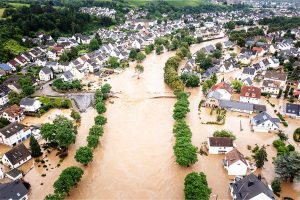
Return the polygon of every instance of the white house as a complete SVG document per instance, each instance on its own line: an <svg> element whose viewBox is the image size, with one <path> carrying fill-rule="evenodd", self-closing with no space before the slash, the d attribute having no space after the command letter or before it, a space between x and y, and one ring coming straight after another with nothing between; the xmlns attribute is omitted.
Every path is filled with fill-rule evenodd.
<svg viewBox="0 0 300 200"><path fill-rule="evenodd" d="M75 80L75 78L71 71L67 71L65 72L64 72L60 78L64 81L67 82L71 82Z"/></svg>
<svg viewBox="0 0 300 200"><path fill-rule="evenodd" d="M256 74L256 72L255 68L245 67L244 67L242 72L239 77L239 80L244 80L248 78L251 78L249 79L253 80Z"/></svg>
<svg viewBox="0 0 300 200"><path fill-rule="evenodd" d="M14 146L18 144L23 142L25 140L30 137L31 133L31 129L30 128L16 122L8 125L7 126L0 129L0 143L3 144L10 146Z"/></svg>
<svg viewBox="0 0 300 200"><path fill-rule="evenodd" d="M286 103L283 107L283 114L292 118L299 119L300 119L300 104Z"/></svg>
<svg viewBox="0 0 300 200"><path fill-rule="evenodd" d="M208 140L208 144L209 154L222 154L226 153L230 151L234 148L233 140L231 138L221 137L209 137Z"/></svg>
<svg viewBox="0 0 300 200"><path fill-rule="evenodd" d="M264 80L261 88L262 90L262 92L271 94L272 95L278 95L278 94L280 90L280 82L269 80Z"/></svg>
<svg viewBox="0 0 300 200"><path fill-rule="evenodd" d="M33 99L29 98L22 98L20 102L20 107L24 109L24 111L31 112L36 112L40 109L41 105L41 102L38 100Z"/></svg>
<svg viewBox="0 0 300 200"><path fill-rule="evenodd" d="M234 149L225 154L225 157L223 161L224 167L228 172L228 175L237 176L243 176L247 174L249 167L250 169L248 161L245 159L244 155L240 153L237 149L234 148Z"/></svg>
<svg viewBox="0 0 300 200"><path fill-rule="evenodd" d="M16 180L18 181L15 181L7 183L0 183L1 192L0 193L0 199L15 200L28 200L28 195L29 191L28 190L25 186L23 182L20 180Z"/></svg>
<svg viewBox="0 0 300 200"><path fill-rule="evenodd" d="M240 101L243 102L251 103L255 104L259 104L260 99L261 95L261 89L253 86L242 86L240 96Z"/></svg>
<svg viewBox="0 0 300 200"><path fill-rule="evenodd" d="M30 153L23 143L13 148L4 154L2 158L2 163L12 169L16 168L20 166L28 161L32 158Z"/></svg>
<svg viewBox="0 0 300 200"><path fill-rule="evenodd" d="M42 81L48 81L52 79L53 79L53 73L50 68L46 67L45 67L41 69L39 73L39 79Z"/></svg>
<svg viewBox="0 0 300 200"><path fill-rule="evenodd" d="M282 72L268 71L265 73L264 80L266 80L275 81L279 83L280 83L280 87L283 89L285 87L287 79L287 74Z"/></svg>
<svg viewBox="0 0 300 200"><path fill-rule="evenodd" d="M11 90L6 86L4 85L0 85L0 106L2 106L8 103L9 99L8 100L8 95Z"/></svg>
<svg viewBox="0 0 300 200"><path fill-rule="evenodd" d="M241 179L242 178L236 178L234 182L230 184L230 193L232 197L233 200L240 200L244 199L251 200L275 200L274 194L273 193L269 186L264 184L259 177L258 177L253 174L251 174L247 176Z"/></svg>
<svg viewBox="0 0 300 200"><path fill-rule="evenodd" d="M281 121L277 118L272 118L269 114L265 112L262 112L260 113L251 119L251 123L252 127L255 132L270 132L279 130L279 125L276 123L278 123Z"/></svg>
<svg viewBox="0 0 300 200"><path fill-rule="evenodd" d="M13 105L8 107L3 110L1 116L6 119L13 123L14 122L19 122L23 120L25 118L24 111L22 108L15 104Z"/></svg>

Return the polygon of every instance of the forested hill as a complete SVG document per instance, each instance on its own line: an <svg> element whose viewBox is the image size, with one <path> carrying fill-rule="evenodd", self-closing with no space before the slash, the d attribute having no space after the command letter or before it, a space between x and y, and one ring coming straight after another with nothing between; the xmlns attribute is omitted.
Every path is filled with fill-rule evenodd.
<svg viewBox="0 0 300 200"><path fill-rule="evenodd" d="M3 14L4 19L0 21L0 62L5 62L17 55L28 47L30 47L30 44L22 44L22 37L25 36L35 37L37 32L45 32L55 38L65 35L70 35L76 33L80 33L96 29L103 26L110 26L115 23L112 19L104 17L105 18L96 18L84 13L80 13L75 9L63 7L64 8L56 8L50 5L32 5L28 6L24 6L17 8L6 8Z"/></svg>

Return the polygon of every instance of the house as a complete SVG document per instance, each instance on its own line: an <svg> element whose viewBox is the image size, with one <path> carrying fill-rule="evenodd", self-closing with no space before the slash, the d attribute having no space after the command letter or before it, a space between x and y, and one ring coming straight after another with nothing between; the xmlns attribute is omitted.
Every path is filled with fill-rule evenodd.
<svg viewBox="0 0 300 200"><path fill-rule="evenodd" d="M280 87L283 89L285 87L287 79L287 74L282 72L268 71L265 73L264 80L266 80L275 81L280 83Z"/></svg>
<svg viewBox="0 0 300 200"><path fill-rule="evenodd" d="M8 100L8 95L11 90L5 85L0 85L0 106L2 106L8 103L9 99Z"/></svg>
<svg viewBox="0 0 300 200"><path fill-rule="evenodd" d="M244 80L248 78L251 78L249 79L253 80L256 74L256 72L255 68L248 67L244 67L242 73L240 75L239 80Z"/></svg>
<svg viewBox="0 0 300 200"><path fill-rule="evenodd" d="M67 82L71 82L75 80L75 78L71 71L67 71L65 72L64 72L60 78L64 81Z"/></svg>
<svg viewBox="0 0 300 200"><path fill-rule="evenodd" d="M5 71L6 74L11 73L15 70L16 69L14 69L10 66L7 64L2 63L1 65L0 63L0 70L1 68L4 72Z"/></svg>
<svg viewBox="0 0 300 200"><path fill-rule="evenodd" d="M25 186L23 182L19 180L15 181L7 183L0 183L0 199L15 200L28 200L28 195L29 191Z"/></svg>
<svg viewBox="0 0 300 200"><path fill-rule="evenodd" d="M31 159L31 155L29 151L25 146L24 144L19 144L19 145L13 148L4 154L2 158L2 163L7 166L11 168L11 169L16 168L27 162L27 161Z"/></svg>
<svg viewBox="0 0 300 200"><path fill-rule="evenodd" d="M219 104L220 100L230 100L233 92L233 90L229 84L225 82L220 82L212 87L210 91L206 97L206 99L205 106L210 107L219 107Z"/></svg>
<svg viewBox="0 0 300 200"><path fill-rule="evenodd" d="M5 174L5 176L13 181L15 181L22 178L23 176L23 175L22 171L17 169L18 168L15 168L11 170Z"/></svg>
<svg viewBox="0 0 300 200"><path fill-rule="evenodd" d="M240 94L240 100L241 102L245 102L249 103L258 104L260 100L261 94L261 89L257 87L251 86L242 86Z"/></svg>
<svg viewBox="0 0 300 200"><path fill-rule="evenodd" d="M234 148L234 144L232 139L231 138L223 137L209 137L208 140L208 146L209 154L222 154L226 153L230 151Z"/></svg>
<svg viewBox="0 0 300 200"><path fill-rule="evenodd" d="M262 57L266 52L262 47L254 47L253 46L252 51L254 51L258 57Z"/></svg>
<svg viewBox="0 0 300 200"><path fill-rule="evenodd" d="M233 199L234 200L245 200L243 199L252 200L275 200L273 193L269 187L260 180L262 179L252 174L249 175L241 179L237 179L232 183L230 183L230 193Z"/></svg>
<svg viewBox="0 0 300 200"><path fill-rule="evenodd" d="M220 100L219 106L220 108L229 110L233 111L246 113L251 114L254 112L254 108L252 103L241 102L239 101L224 100Z"/></svg>
<svg viewBox="0 0 300 200"><path fill-rule="evenodd" d="M47 67L45 67L41 69L39 73L39 79L42 81L48 81L52 79L53 79L53 73L51 69Z"/></svg>
<svg viewBox="0 0 300 200"><path fill-rule="evenodd" d="M262 87L261 88L263 93L267 93L274 96L278 95L280 90L280 82L269 80L264 80L262 84Z"/></svg>
<svg viewBox="0 0 300 200"><path fill-rule="evenodd" d="M39 110L41 106L41 102L38 100L33 99L29 98L22 98L20 102L20 107L24 109L25 112L37 112Z"/></svg>
<svg viewBox="0 0 300 200"><path fill-rule="evenodd" d="M287 103L283 106L283 114L286 116L288 116L292 118L300 119L300 106L299 104Z"/></svg>
<svg viewBox="0 0 300 200"><path fill-rule="evenodd" d="M245 159L244 155L239 152L235 147L234 149L233 149L225 154L225 157L223 161L224 168L228 171L228 175L233 176L243 176L247 174L249 167L250 169L248 161Z"/></svg>
<svg viewBox="0 0 300 200"><path fill-rule="evenodd" d="M31 129L28 127L23 125L16 122L14 122L0 129L0 143L3 144L10 146L15 146L30 137L31 133Z"/></svg>
<svg viewBox="0 0 300 200"><path fill-rule="evenodd" d="M11 123L14 122L19 122L23 120L25 118L24 111L21 107L15 104L13 105L8 107L3 110L1 116L6 119L10 121Z"/></svg>
<svg viewBox="0 0 300 200"><path fill-rule="evenodd" d="M281 121L277 118L272 118L269 114L265 112L262 112L260 113L251 119L251 122L250 120L253 130L256 132L270 132L279 130L279 125L276 123L278 123Z"/></svg>

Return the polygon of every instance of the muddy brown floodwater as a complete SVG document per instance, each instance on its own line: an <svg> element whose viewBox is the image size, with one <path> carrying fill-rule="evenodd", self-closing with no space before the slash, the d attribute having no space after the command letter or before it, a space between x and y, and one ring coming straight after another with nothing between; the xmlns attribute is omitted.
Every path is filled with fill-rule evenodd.
<svg viewBox="0 0 300 200"><path fill-rule="evenodd" d="M199 161L189 168L184 168L176 164L173 152L174 137L172 131L174 121L172 117L173 108L176 98L152 98L162 96L169 96L173 93L163 81L163 67L168 58L174 55L174 52L166 52L161 55L150 54L143 63L144 71L139 80L135 75L134 65L120 74L111 76L107 81L112 85L112 89L118 97L110 99L111 103L107 102L107 110L105 114L108 119L99 147L94 150L94 161L85 168L85 173L81 181L66 199L184 199L184 179L187 174L193 171L203 171L207 176L209 185L212 189L212 199L231 199L228 190L230 180L222 166L223 155L198 156ZM201 114L198 113L198 105L202 97L201 88L188 90L192 93L189 98L191 111L187 117L187 121L193 131L193 144L199 148L216 129L230 129L237 137L236 143L239 150L246 156L251 155L246 145L271 145L267 147L269 161L261 172L262 176L266 178L269 183L274 177L274 167L271 159L277 154L271 143L278 137L274 134L262 134L250 132L249 116L240 116L236 113L228 112L225 125L221 126L204 125L200 122L208 120L210 111L203 108ZM43 173L35 170L36 173L29 173L26 179L33 183L31 194L31 199L42 199L47 194L53 192L52 185L63 168L72 165L82 166L76 163L73 158L76 148L85 144L85 139L88 133L88 129L94 124L93 119L96 114L92 108L82 115L82 122L78 132L76 143L70 147L70 155L65 159L60 167L48 172L46 177L41 178L37 173ZM297 199L300 195L300 186L296 184L283 184L283 194ZM191 46L192 53L198 50L205 45L225 41L226 38ZM51 163L58 163L57 158L51 154ZM285 131L290 134L296 126L290 126ZM240 122L243 126L243 131L240 131ZM272 108L268 105L268 109L271 113ZM39 183L44 182L42 187ZM299 150L299 146L295 147Z"/></svg>

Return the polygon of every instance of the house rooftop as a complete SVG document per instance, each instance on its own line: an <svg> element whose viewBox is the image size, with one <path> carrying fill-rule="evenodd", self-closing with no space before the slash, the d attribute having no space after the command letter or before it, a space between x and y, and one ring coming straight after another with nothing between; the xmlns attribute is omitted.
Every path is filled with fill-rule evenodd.
<svg viewBox="0 0 300 200"><path fill-rule="evenodd" d="M271 71L267 71L265 75L265 78L275 80L282 81L286 81L287 79L287 75L286 73L278 72Z"/></svg>
<svg viewBox="0 0 300 200"><path fill-rule="evenodd" d="M257 87L251 86L242 86L240 95L243 97L247 97L252 98L260 99L261 95L261 89Z"/></svg>
<svg viewBox="0 0 300 200"><path fill-rule="evenodd" d="M300 105L298 104L287 103L285 107L285 113L290 114L297 115L295 116L300 116Z"/></svg>
<svg viewBox="0 0 300 200"><path fill-rule="evenodd" d="M16 122L15 122L13 123L12 123L0 129L0 133L6 137L7 138L11 137L12 136L18 132L26 128L27 127L23 125Z"/></svg>
<svg viewBox="0 0 300 200"><path fill-rule="evenodd" d="M233 192L234 195L236 195L236 200L252 199L253 198L263 193L264 194L271 199L273 199L275 200L275 198L272 192L268 187L268 186L263 183L258 177L253 174L251 174L232 184Z"/></svg>
<svg viewBox="0 0 300 200"><path fill-rule="evenodd" d="M229 92L229 93L233 93L233 89L232 88L228 83L224 82L221 82L217 84L212 87L211 90L214 91L219 89L223 89Z"/></svg>
<svg viewBox="0 0 300 200"><path fill-rule="evenodd" d="M12 117L16 117L22 114L23 113L23 109L19 106L15 104L13 105L8 107L3 110L3 113L5 113Z"/></svg>
<svg viewBox="0 0 300 200"><path fill-rule="evenodd" d="M28 190L23 183L19 180L13 182L0 184L0 199L19 199L28 194Z"/></svg>
<svg viewBox="0 0 300 200"><path fill-rule="evenodd" d="M17 164L18 163L22 160L23 160L29 156L31 155L29 151L22 142L21 144L13 148L4 154L8 159L11 163L13 165Z"/></svg>
<svg viewBox="0 0 300 200"><path fill-rule="evenodd" d="M241 161L245 164L248 165L247 161L245 160L244 155L240 153L237 149L233 148L235 149L233 149L227 153L225 155L225 159L228 163L228 167L229 166L240 160Z"/></svg>
<svg viewBox="0 0 300 200"><path fill-rule="evenodd" d="M213 147L233 147L233 140L231 138L223 137L209 137L209 145Z"/></svg>

